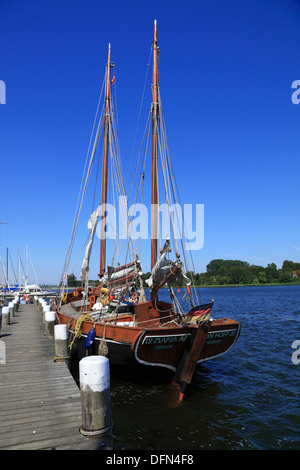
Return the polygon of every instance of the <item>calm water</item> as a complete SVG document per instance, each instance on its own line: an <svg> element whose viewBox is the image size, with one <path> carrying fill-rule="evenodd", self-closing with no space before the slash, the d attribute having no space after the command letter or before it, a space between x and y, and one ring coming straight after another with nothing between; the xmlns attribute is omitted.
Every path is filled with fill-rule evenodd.
<svg viewBox="0 0 300 470"><path fill-rule="evenodd" d="M215 297L213 312L214 318L229 317L242 322L242 330L239 340L228 353L203 365L195 377L182 403L178 406L176 402L177 395L170 385L145 377L136 378L124 375L116 377L112 370L111 383L112 411L114 423L114 450L186 450L209 449L300 449L300 366L292 363L292 343L296 340L300 340L300 286L270 287L207 288L201 289L201 299L204 303Z"/></svg>

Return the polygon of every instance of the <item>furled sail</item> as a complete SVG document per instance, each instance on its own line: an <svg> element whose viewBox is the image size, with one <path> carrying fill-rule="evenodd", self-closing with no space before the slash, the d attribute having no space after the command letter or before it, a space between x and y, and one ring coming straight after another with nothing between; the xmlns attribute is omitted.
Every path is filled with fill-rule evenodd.
<svg viewBox="0 0 300 470"><path fill-rule="evenodd" d="M151 275L146 281L149 287L153 290L157 290L171 279L175 279L186 285L191 285L191 280L182 272L182 263L179 259L176 262L166 259L167 253L171 251L170 243L170 239L167 239L163 248L161 254L152 270Z"/></svg>
<svg viewBox="0 0 300 470"><path fill-rule="evenodd" d="M101 209L101 205L99 205L97 209L92 213L89 219L87 226L89 230L90 234L90 239L86 248L85 255L82 265L81 270L80 277L82 282L86 281L87 272L89 267L89 263L93 242L97 224Z"/></svg>
<svg viewBox="0 0 300 470"><path fill-rule="evenodd" d="M101 280L102 285L110 285L114 284L131 279L137 275L137 274L141 275L142 273L140 265L139 260L134 261L136 262L132 262L126 265L115 268L109 267L107 273L105 273Z"/></svg>

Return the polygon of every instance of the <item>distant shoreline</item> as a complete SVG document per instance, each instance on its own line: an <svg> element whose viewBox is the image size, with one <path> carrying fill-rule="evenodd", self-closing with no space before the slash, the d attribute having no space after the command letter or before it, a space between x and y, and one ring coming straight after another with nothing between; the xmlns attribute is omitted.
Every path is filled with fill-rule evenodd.
<svg viewBox="0 0 300 470"><path fill-rule="evenodd" d="M196 285L192 287L199 288L212 288L233 287L255 287L276 286L292 286L296 285L300 286L300 280L299 282L281 283L248 284L226 284L222 285L218 284L204 285ZM48 290L56 289L56 290L60 289L60 286L43 286L43 289ZM78 288L78 286L68 286L68 289L74 289ZM184 289L187 287L185 286L179 286L179 289ZM148 287L144 287L145 290L150 290L150 288ZM178 287L173 287L174 290L178 289ZM168 289L168 287L164 287L162 288Z"/></svg>
<svg viewBox="0 0 300 470"><path fill-rule="evenodd" d="M195 285L195 287L200 288L204 288L208 287L212 288L228 287L256 287L275 286L287 286L300 285L300 282L292 282L290 283L267 283L261 284L263 283L257 284L226 284L222 285L218 284L210 285Z"/></svg>

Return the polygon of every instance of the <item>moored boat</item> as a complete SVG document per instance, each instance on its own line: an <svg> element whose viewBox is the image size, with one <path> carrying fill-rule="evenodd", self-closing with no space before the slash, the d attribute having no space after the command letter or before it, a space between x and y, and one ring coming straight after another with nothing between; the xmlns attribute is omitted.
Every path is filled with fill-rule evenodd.
<svg viewBox="0 0 300 470"><path fill-rule="evenodd" d="M172 166L166 140L162 143L165 132L158 81L158 61L157 26L156 21L154 25L152 99L151 107L152 137L151 220L151 275L146 282L150 288L150 296L148 300L145 292L140 259L129 232L125 260L123 265L107 266L107 219L108 163L117 168L113 180L118 182L119 196L126 202L126 193L121 176L122 172L118 152L111 147L118 141L115 135L116 127L113 122L114 109L112 104L111 85L116 78L111 79L111 49L109 45L105 82L104 112L100 117L88 169L91 168L100 135L99 129L103 130L103 145L101 203L91 216L88 223L89 237L81 270L82 285L69 293L65 287L66 274L75 235L73 230L66 262L63 270L61 295L56 300L56 311L58 323L68 324L70 343L70 356L79 360L87 354L107 354L112 364L165 369L171 373L173 382L180 387L180 399L184 394L186 385L190 383L198 364L217 357L227 352L238 338L240 331L240 322L229 319L212 319L211 314L213 302L199 304L197 291L193 285L192 275L187 276L187 270L179 252L174 220L170 209L170 234L166 237L158 257L158 241L159 224L157 209L159 201L158 178L158 157L160 149L166 195L167 208L172 206L171 195L175 186L172 177ZM99 284L96 288L89 286L89 270L91 253L97 225L100 219L100 263ZM174 281L184 286L186 299L188 308L184 309L174 290ZM163 287L167 287L170 295L170 302L163 301L158 298ZM127 229L130 224L129 210L125 203L124 213L127 218ZM173 248L176 254L176 262L168 258ZM74 230L78 226L79 210L75 219ZM127 263L129 250L132 255L131 261ZM167 182L168 173L171 179ZM144 177L142 172L140 183Z"/></svg>

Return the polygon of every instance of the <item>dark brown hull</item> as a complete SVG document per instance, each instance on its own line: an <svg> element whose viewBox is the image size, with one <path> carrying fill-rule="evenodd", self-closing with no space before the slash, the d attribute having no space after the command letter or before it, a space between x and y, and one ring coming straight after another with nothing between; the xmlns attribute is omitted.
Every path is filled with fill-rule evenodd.
<svg viewBox="0 0 300 470"><path fill-rule="evenodd" d="M127 326L121 323L132 320L132 315L123 315L117 324L100 322L95 324L95 340L90 352L97 355L100 342L105 336L105 341L108 348L111 365L131 365L138 364L153 367L166 368L172 371L176 371L184 352L189 346L197 325L189 326L167 326L151 326L147 327ZM240 323L229 319L222 319L209 321L210 325L204 344L195 360L198 364L220 356L228 351L238 338L240 331ZM72 347L72 354L79 360L86 356L85 340L93 325L93 321L83 321L81 331L81 340L76 339ZM68 324L69 340L74 339L77 316L57 310L57 318L59 323ZM147 321L151 323L151 319Z"/></svg>

